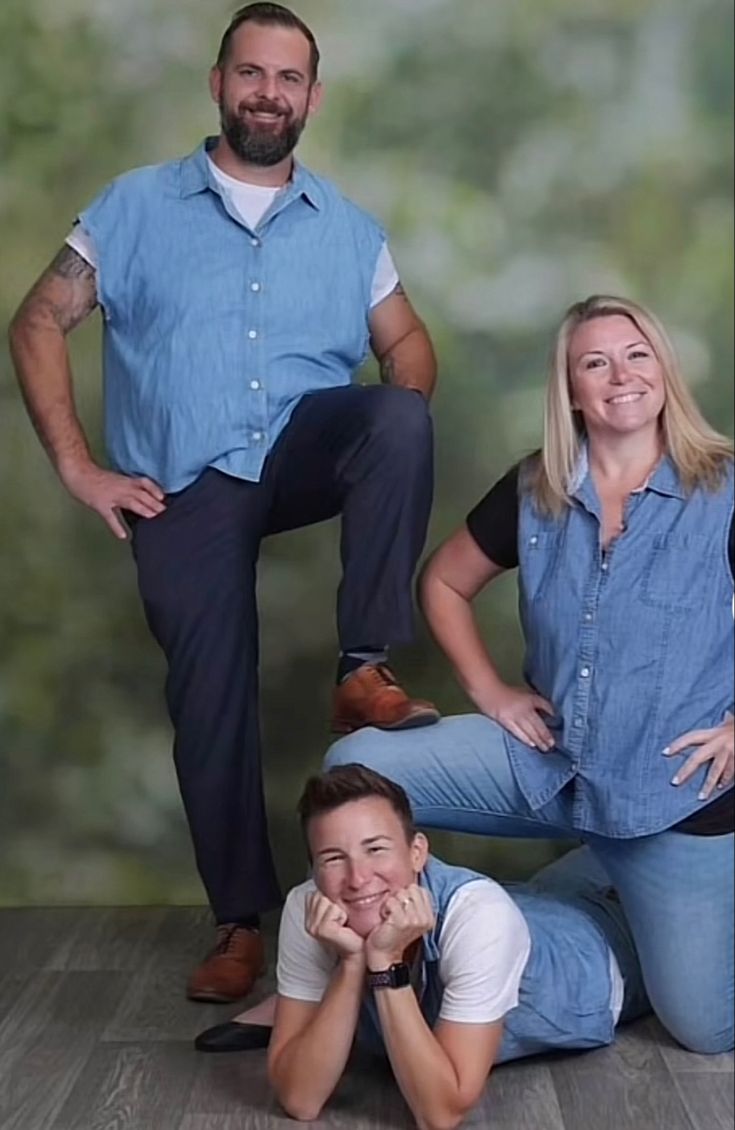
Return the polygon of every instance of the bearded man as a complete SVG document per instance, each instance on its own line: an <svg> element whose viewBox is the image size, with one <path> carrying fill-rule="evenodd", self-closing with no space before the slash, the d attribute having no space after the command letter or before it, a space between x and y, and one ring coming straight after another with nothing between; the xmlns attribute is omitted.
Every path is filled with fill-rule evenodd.
<svg viewBox="0 0 735 1130"><path fill-rule="evenodd" d="M317 43L299 17L278 4L253 3L236 12L224 34L209 85L220 112L221 132L183 159L126 173L110 183L80 215L63 248L20 306L11 327L11 347L29 414L66 489L100 515L119 539L130 533L146 619L168 662L166 698L175 733L174 757L199 869L218 927L216 946L188 980L190 998L229 1002L247 994L265 965L258 915L281 902L265 821L258 720L256 566L262 537L341 514L343 575L336 604L340 648L332 723L342 734L366 725L398 729L430 724L439 717L433 705L408 697L387 666L387 648L411 638L411 578L424 542L432 490L432 438L427 401L435 381L435 360L428 334L405 295L380 226L327 181L298 164L291 155L305 125L322 100ZM75 410L66 336L99 305L103 317L105 430L110 469L96 465ZM382 384L364 387L352 381L370 346L380 364Z"/></svg>

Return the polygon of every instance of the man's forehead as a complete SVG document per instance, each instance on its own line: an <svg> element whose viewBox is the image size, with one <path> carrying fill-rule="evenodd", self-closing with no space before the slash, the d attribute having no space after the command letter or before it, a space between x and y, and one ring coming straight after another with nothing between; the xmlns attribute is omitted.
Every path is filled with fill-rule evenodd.
<svg viewBox="0 0 735 1130"><path fill-rule="evenodd" d="M271 62L276 65L294 67L307 73L310 65L311 51L309 42L299 29L274 25L262 25L248 20L234 31L230 45L230 61L235 64L246 61L255 62Z"/></svg>

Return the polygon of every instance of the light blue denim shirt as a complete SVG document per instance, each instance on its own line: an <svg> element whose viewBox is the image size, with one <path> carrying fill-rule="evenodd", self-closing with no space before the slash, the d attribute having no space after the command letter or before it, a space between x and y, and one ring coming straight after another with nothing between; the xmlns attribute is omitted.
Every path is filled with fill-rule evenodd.
<svg viewBox="0 0 735 1130"><path fill-rule="evenodd" d="M643 489L629 496L623 531L604 552L601 547L601 507L584 456L571 493L576 502L558 519L540 515L528 493L521 490L519 513L520 612L526 644L524 673L529 684L553 704L557 713L548 723L556 740L555 751L542 755L508 735L510 755L520 788L533 808L541 807L568 782L574 782L574 827L622 839L654 833L671 827L703 806L698 798L708 767L700 768L684 786L670 784L681 758L664 758L662 750L687 731L718 726L733 707L733 584L726 543L733 512L733 472L715 493L697 489L687 497L672 461L664 458Z"/></svg>
<svg viewBox="0 0 735 1130"><path fill-rule="evenodd" d="M190 156L165 164L134 170L113 181L78 218L94 242L98 256L97 288L104 319L104 397L105 437L111 465L124 473L149 475L169 493L184 489L209 466L243 479L258 481L266 457L304 394L348 384L368 352L371 285L385 234L376 222L342 195L334 185L297 164L290 184L277 196L255 230L250 230L232 209L213 176L206 155L217 139L209 139Z"/></svg>

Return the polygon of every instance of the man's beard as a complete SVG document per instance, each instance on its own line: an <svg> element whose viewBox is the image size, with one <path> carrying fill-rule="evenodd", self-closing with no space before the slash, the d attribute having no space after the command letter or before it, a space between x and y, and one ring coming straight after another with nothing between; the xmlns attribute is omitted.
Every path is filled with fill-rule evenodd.
<svg viewBox="0 0 735 1130"><path fill-rule="evenodd" d="M236 111L229 110L220 99L219 107L222 132L232 150L242 161L256 166L271 167L288 157L297 144L306 122L306 114L301 118L294 117L292 110L284 113L279 106L263 99L255 105L246 107L242 102ZM249 124L245 117L245 109L280 114L282 123L272 123L276 128L267 125L260 127L255 123Z"/></svg>

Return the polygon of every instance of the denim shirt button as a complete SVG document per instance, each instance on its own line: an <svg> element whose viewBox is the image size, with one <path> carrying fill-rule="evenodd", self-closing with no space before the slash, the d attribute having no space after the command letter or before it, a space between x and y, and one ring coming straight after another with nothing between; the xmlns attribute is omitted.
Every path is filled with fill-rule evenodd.
<svg viewBox="0 0 735 1130"><path fill-rule="evenodd" d="M585 666L581 668L580 673L581 678L588 678L590 675L590 668Z"/></svg>
<svg viewBox="0 0 735 1130"><path fill-rule="evenodd" d="M580 716L576 716L573 721L574 728L581 728L584 724L584 719Z"/></svg>

